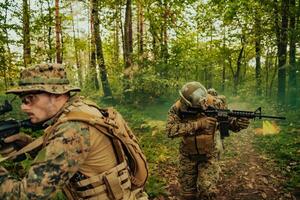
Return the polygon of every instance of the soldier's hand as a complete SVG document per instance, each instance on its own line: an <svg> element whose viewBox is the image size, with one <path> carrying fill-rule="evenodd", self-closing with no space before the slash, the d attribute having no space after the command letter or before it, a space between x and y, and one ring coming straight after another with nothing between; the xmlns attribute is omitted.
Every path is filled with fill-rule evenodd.
<svg viewBox="0 0 300 200"><path fill-rule="evenodd" d="M13 153L14 153L18 150L16 150L14 145L12 144L8 144L4 146L2 146L1 150L0 148L0 153L2 157L6 157Z"/></svg>
<svg viewBox="0 0 300 200"><path fill-rule="evenodd" d="M237 118L236 123L239 128L244 129L248 128L249 124L250 124L250 120L247 118Z"/></svg>
<svg viewBox="0 0 300 200"><path fill-rule="evenodd" d="M217 119L216 118L208 117L201 117L203 118L199 118L196 122L196 129L202 129L207 131L211 131L213 132L216 126Z"/></svg>
<svg viewBox="0 0 300 200"><path fill-rule="evenodd" d="M8 171L2 166L0 166L0 175L4 175L8 173Z"/></svg>
<svg viewBox="0 0 300 200"><path fill-rule="evenodd" d="M32 137L23 133L19 133L8 137L4 139L4 142L8 144L6 145L1 148L0 149L0 154L3 156L7 156L11 154L12 153L18 151L14 148L17 146L20 148L24 147L25 146L31 142L33 141Z"/></svg>

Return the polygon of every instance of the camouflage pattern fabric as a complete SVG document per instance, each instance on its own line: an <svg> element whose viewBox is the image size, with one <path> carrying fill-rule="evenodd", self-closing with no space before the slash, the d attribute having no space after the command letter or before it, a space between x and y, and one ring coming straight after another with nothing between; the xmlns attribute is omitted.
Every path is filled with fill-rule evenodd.
<svg viewBox="0 0 300 200"><path fill-rule="evenodd" d="M46 92L56 94L62 94L66 93L70 91L80 91L80 88L69 85L69 81L63 66L60 64L40 64L33 67L28 68L23 70L20 75L20 80L17 88L12 89L7 91L6 93L10 93L19 94L29 92Z"/></svg>
<svg viewBox="0 0 300 200"><path fill-rule="evenodd" d="M220 133L216 130L213 134L213 147L211 152L207 154L197 154L197 151L193 151L192 149L199 149L199 146L203 145L198 138L207 133L204 133L199 130L196 130L195 121L197 119L181 119L180 110L180 104L178 100L170 109L168 113L168 118L166 128L167 135L171 138L177 137L181 137L182 139L179 149L180 154L179 157L179 180L181 187L182 199L193 199L193 193L194 197L198 195L199 199L214 199L216 191L216 184L219 178L220 168L218 164L218 161L223 151L223 145L221 140ZM235 118L229 118L229 129L233 131L239 131L240 127L237 126ZM213 106L217 108L227 108L223 101L216 99ZM190 140L193 142L187 143L186 141Z"/></svg>
<svg viewBox="0 0 300 200"><path fill-rule="evenodd" d="M182 196L186 196L188 194L197 194L194 196L198 196L199 199L204 200L209 199L213 199L216 195L217 190L216 188L216 184L219 178L219 173L220 175L221 170L218 164L218 158L212 157L209 158L205 156L200 156L196 157L179 154L179 182L181 186L181 190Z"/></svg>
<svg viewBox="0 0 300 200"><path fill-rule="evenodd" d="M108 137L98 132L97 134L91 135L93 131L93 127L81 122L75 122L69 121L61 124L56 129L55 134L50 136L45 147L37 155L27 175L21 180L15 179L7 173L0 173L0 199L51 199L74 175L78 171L88 176L99 174L117 165L117 163L113 149L113 148ZM69 100L71 101L52 119L48 121L49 125L53 125L64 113L69 111L83 108L88 109L89 107L81 102L78 98ZM97 156L98 162L93 159L93 156ZM99 143L95 144L97 139ZM102 144L101 147L97 145Z"/></svg>

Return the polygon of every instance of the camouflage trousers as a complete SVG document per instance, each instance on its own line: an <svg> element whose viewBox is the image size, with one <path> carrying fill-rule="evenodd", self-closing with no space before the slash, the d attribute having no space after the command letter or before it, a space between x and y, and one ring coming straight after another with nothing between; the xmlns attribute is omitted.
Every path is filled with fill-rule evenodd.
<svg viewBox="0 0 300 200"><path fill-rule="evenodd" d="M210 199L214 199L217 191L216 184L219 178L219 174L221 170L218 161L218 156L208 158L204 156L203 157L199 156L192 156L184 155L180 153L179 158L179 175L178 179L181 186L181 193L182 199L199 199L203 200Z"/></svg>

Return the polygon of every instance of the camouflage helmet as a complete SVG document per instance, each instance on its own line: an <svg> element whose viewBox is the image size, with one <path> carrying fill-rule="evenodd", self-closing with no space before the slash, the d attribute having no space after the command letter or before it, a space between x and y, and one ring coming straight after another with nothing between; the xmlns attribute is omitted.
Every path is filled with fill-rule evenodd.
<svg viewBox="0 0 300 200"><path fill-rule="evenodd" d="M20 74L20 80L17 88L12 89L7 91L6 93L20 94L24 93L37 92L46 92L54 94L63 94L72 91L80 91L80 88L71 86L69 85L69 81L63 66L60 64L54 64L48 63L50 64L39 64L33 67L28 68L23 70Z"/></svg>
<svg viewBox="0 0 300 200"><path fill-rule="evenodd" d="M208 94L209 94L213 96L218 96L218 95L217 91L213 88L210 88L207 90Z"/></svg>
<svg viewBox="0 0 300 200"><path fill-rule="evenodd" d="M201 102L203 102L203 100L207 101L207 94L208 94L206 89L201 83L193 81L194 82L189 82L184 85L179 92L181 99L182 102L184 103L189 107L202 107Z"/></svg>

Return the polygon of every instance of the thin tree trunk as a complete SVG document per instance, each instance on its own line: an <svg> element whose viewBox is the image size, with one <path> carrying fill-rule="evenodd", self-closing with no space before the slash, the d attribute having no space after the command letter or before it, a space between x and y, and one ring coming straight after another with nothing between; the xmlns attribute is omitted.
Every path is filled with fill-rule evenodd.
<svg viewBox="0 0 300 200"><path fill-rule="evenodd" d="M8 7L5 7L5 11L4 24L5 25L3 31L4 29L6 45L7 53L7 61L4 60L4 80L5 90L7 90L9 85L9 80L12 63L12 59L11 50L9 44L9 34L7 28L7 23L8 11ZM5 3L7 4L9 3L8 0L6 0ZM5 48L3 44L3 51L5 51L4 48Z"/></svg>
<svg viewBox="0 0 300 200"><path fill-rule="evenodd" d="M27 0L23 0L23 51L24 67L26 68L31 62L31 55L30 38L30 20L29 22L30 16L30 11L29 13L30 8Z"/></svg>
<svg viewBox="0 0 300 200"><path fill-rule="evenodd" d="M99 82L97 77L96 62L96 50L95 33L95 12L96 14L95 5L95 1L98 1L96 0L91 0L91 15L90 19L91 21L91 39L90 46L91 52L90 65L89 76L91 76L91 79L93 84L92 86L97 90L99 90L100 86L99 87Z"/></svg>
<svg viewBox="0 0 300 200"><path fill-rule="evenodd" d="M154 61L155 60L159 59L159 46L158 48L159 37L157 31L158 33L158 29L154 21L153 20L155 19L150 20L150 28L149 30L152 36L152 52L154 57Z"/></svg>
<svg viewBox="0 0 300 200"><path fill-rule="evenodd" d="M73 13L72 2L70 5L70 9L72 17L72 24L73 38L73 42L75 54L75 59L76 63L77 71L79 82L80 87L82 88L83 84L82 72L81 65L79 59L79 55L77 46L76 41L76 37L75 26Z"/></svg>
<svg viewBox="0 0 300 200"><path fill-rule="evenodd" d="M125 50L126 52L125 45L125 36L124 31L125 33L124 27L122 21L122 9L120 4L119 7L119 20L120 24L121 38L122 43L123 55L123 61L125 65L126 62L125 52L124 54Z"/></svg>
<svg viewBox="0 0 300 200"><path fill-rule="evenodd" d="M255 75L256 79L256 94L259 96L263 95L262 94L262 89L261 72L261 34L260 29L261 31L261 26L260 15L259 17L257 12L256 10L255 17L255 43L256 61Z"/></svg>
<svg viewBox="0 0 300 200"><path fill-rule="evenodd" d="M161 27L161 58L163 59L164 63L167 63L168 61L168 56L169 58L168 51L168 41L167 26L168 16L169 10L167 2L163 2L163 4L162 6L164 10L163 9L163 13L162 20L163 18L163 23Z"/></svg>
<svg viewBox="0 0 300 200"><path fill-rule="evenodd" d="M62 57L61 40L61 21L59 13L59 0L55 0L55 24L56 40L56 62L58 63L62 63Z"/></svg>
<svg viewBox="0 0 300 200"><path fill-rule="evenodd" d="M43 0L39 0L40 9L40 13L42 21L43 36L43 40L44 48L45 50L47 46L47 42L46 37L47 39L46 30L46 22L44 14L43 3L44 1Z"/></svg>
<svg viewBox="0 0 300 200"><path fill-rule="evenodd" d="M48 35L47 40L48 38L48 46L49 48L47 52L48 58L48 60L51 64L52 60L52 44L51 40L52 30L52 13L51 9L50 2L51 1L47 0L48 8Z"/></svg>
<svg viewBox="0 0 300 200"><path fill-rule="evenodd" d="M144 35L144 17L143 4L143 0L139 0L137 3L138 8L137 17L138 17L137 24L137 28L138 46L138 55L140 63L143 63L143 57L144 47L143 49L144 43L143 39Z"/></svg>
<svg viewBox="0 0 300 200"><path fill-rule="evenodd" d="M225 92L225 88L226 72L226 64L225 59L222 59L222 81L221 92L223 93ZM223 56L225 57L226 40L226 36L225 27L224 29L223 44L223 51L224 55Z"/></svg>
<svg viewBox="0 0 300 200"><path fill-rule="evenodd" d="M289 104L293 107L296 107L297 99L297 77L296 70L297 72L296 63L296 4L295 0L290 0L290 24L289 45L290 49L289 54L289 75L288 94L288 100Z"/></svg>
<svg viewBox="0 0 300 200"><path fill-rule="evenodd" d="M277 37L278 54L278 90L277 99L279 104L285 104L286 84L286 68L287 46L287 38L288 18L289 2L284 0L282 0L281 5L281 26L278 25L279 21L278 16L279 18L279 12L276 4L275 7L275 22L277 25L277 35L278 39ZM277 1L278 0L275 0L275 5Z"/></svg>
<svg viewBox="0 0 300 200"><path fill-rule="evenodd" d="M274 69L273 74L270 81L270 90L269 88L270 92L270 96L274 95L273 94L272 91L273 85L275 81L276 75L278 72L278 57L276 57L274 65Z"/></svg>
<svg viewBox="0 0 300 200"><path fill-rule="evenodd" d="M102 43L100 35L99 26L100 25L99 18L98 4L98 0L92 0L94 5L93 4L93 8L92 12L94 16L94 34L96 46L96 49L97 59L101 75L101 79L103 91L105 97L111 97L112 95L109 83L107 76L106 66L105 65L102 47Z"/></svg>
<svg viewBox="0 0 300 200"><path fill-rule="evenodd" d="M126 3L125 23L124 25L125 45L125 49L124 53L125 57L125 68L128 68L132 66L133 62L132 58L133 48L132 31L132 13L131 4L131 0L127 0Z"/></svg>
<svg viewBox="0 0 300 200"><path fill-rule="evenodd" d="M231 64L230 63L230 68L233 75L233 94L236 95L238 94L238 89L240 82L240 76L242 65L242 60L244 52L245 46L245 41L244 37L246 36L242 35L241 41L242 47L239 53L239 55L237 61L237 68L235 72L234 70Z"/></svg>
<svg viewBox="0 0 300 200"><path fill-rule="evenodd" d="M242 44L242 47L239 54L237 61L237 69L235 74L234 75L234 95L237 95L238 93L238 88L240 80L239 81L240 77L240 73L242 65L242 60L244 49L244 44Z"/></svg>
<svg viewBox="0 0 300 200"><path fill-rule="evenodd" d="M269 92L268 89L269 89L268 85L269 79L270 63L271 62L270 59L271 59L269 55L269 51L267 50L266 56L265 67L265 96L269 96Z"/></svg>
<svg viewBox="0 0 300 200"><path fill-rule="evenodd" d="M113 54L114 60L113 60L115 65L118 66L119 66L120 48L119 33L120 35L120 17L119 6L120 5L116 4L115 9L115 19L114 36L114 49Z"/></svg>

